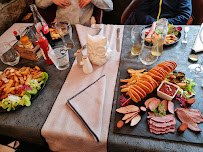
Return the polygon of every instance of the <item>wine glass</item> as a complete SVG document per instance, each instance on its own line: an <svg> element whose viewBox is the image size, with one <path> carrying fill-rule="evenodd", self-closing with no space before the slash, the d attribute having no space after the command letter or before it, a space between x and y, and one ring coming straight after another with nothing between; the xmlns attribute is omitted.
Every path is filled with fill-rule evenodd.
<svg viewBox="0 0 203 152"><path fill-rule="evenodd" d="M158 42L154 42L157 40L154 40L153 43L148 43L150 42L144 41L144 42L141 49L141 54L140 52L139 58L142 63L146 65L150 65L157 61L158 57L157 55L158 53Z"/></svg>

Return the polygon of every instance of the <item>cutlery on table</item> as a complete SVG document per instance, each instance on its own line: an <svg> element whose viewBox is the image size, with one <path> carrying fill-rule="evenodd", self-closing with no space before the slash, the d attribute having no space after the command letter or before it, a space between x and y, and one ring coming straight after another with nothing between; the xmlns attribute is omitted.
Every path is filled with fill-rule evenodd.
<svg viewBox="0 0 203 152"><path fill-rule="evenodd" d="M116 43L116 49L119 53L120 49L120 28L117 28L117 32Z"/></svg>
<svg viewBox="0 0 203 152"><path fill-rule="evenodd" d="M183 39L182 43L187 43L187 35L189 31L189 26L186 26L185 28L185 32L184 41Z"/></svg>

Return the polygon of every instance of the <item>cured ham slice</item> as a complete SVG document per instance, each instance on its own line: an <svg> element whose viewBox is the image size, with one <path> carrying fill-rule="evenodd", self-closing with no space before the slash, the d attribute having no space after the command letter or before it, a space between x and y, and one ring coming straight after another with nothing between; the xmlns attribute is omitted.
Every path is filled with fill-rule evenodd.
<svg viewBox="0 0 203 152"><path fill-rule="evenodd" d="M161 123L154 121L151 119L147 122L150 124L157 127L163 128L171 126L176 125L176 120L175 119L171 121L167 122Z"/></svg>
<svg viewBox="0 0 203 152"><path fill-rule="evenodd" d="M149 128L157 131L166 132L171 129L174 129L175 127L175 125L170 126L166 127L157 127L150 124L149 127Z"/></svg>
<svg viewBox="0 0 203 152"><path fill-rule="evenodd" d="M151 119L157 122L169 122L175 119L174 115L170 114L166 114L168 115L162 117L158 116L156 117L152 117Z"/></svg>
<svg viewBox="0 0 203 152"><path fill-rule="evenodd" d="M168 101L168 111L173 114L174 114L174 103L172 101Z"/></svg>
<svg viewBox="0 0 203 152"><path fill-rule="evenodd" d="M175 128L176 122L174 115L170 114L166 114L168 115L162 117L158 116L155 116L153 112L148 112L149 116L146 118L149 118L148 123L150 132L152 133L159 134L163 134L171 132L173 133L175 132Z"/></svg>
<svg viewBox="0 0 203 152"><path fill-rule="evenodd" d="M156 99L152 100L149 104L149 108L152 112L152 110L157 108L159 103L160 103L160 99Z"/></svg>
<svg viewBox="0 0 203 152"><path fill-rule="evenodd" d="M175 128L170 129L165 131L159 131L152 129L150 129L151 134L152 133L159 134L163 134L171 132L174 133L175 132Z"/></svg>
<svg viewBox="0 0 203 152"><path fill-rule="evenodd" d="M164 100L160 102L162 103L160 104L162 104L165 111L167 111L168 107L168 101ZM159 111L163 112L162 108L160 107L159 106Z"/></svg>
<svg viewBox="0 0 203 152"><path fill-rule="evenodd" d="M154 97L147 99L144 104L148 110L149 107L149 103L154 100L158 98L155 97Z"/></svg>
<svg viewBox="0 0 203 152"><path fill-rule="evenodd" d="M181 122L184 123L188 124L188 128L194 131L201 131L198 127L197 123L184 111L182 110L176 110L176 113Z"/></svg>
<svg viewBox="0 0 203 152"><path fill-rule="evenodd" d="M196 109L192 109L180 108L176 108L176 112L177 110L181 110L185 112L197 123L202 123L203 122L203 118L201 112L200 111Z"/></svg>
<svg viewBox="0 0 203 152"><path fill-rule="evenodd" d="M130 105L116 109L117 112L120 113L126 114L134 112L138 112L139 111L139 107L138 107L134 105Z"/></svg>

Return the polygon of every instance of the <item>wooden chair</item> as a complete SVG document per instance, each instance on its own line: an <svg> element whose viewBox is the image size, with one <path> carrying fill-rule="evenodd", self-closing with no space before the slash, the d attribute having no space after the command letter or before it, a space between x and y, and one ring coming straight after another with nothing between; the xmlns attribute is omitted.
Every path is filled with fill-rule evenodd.
<svg viewBox="0 0 203 152"><path fill-rule="evenodd" d="M134 10L136 9L134 8L137 8L139 4L140 0L132 0L130 4L126 7L121 16L121 22L120 20L121 24L124 24L126 20L127 20L129 16L132 12ZM187 25L191 25L193 21L193 20L192 16L191 16L187 23ZM195 1L199 1L197 0L192 0Z"/></svg>

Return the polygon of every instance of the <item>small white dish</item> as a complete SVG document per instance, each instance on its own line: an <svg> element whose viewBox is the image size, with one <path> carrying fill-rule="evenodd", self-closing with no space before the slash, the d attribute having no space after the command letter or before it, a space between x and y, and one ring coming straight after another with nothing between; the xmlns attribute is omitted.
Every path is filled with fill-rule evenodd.
<svg viewBox="0 0 203 152"><path fill-rule="evenodd" d="M175 96L177 93L179 89L179 86L176 85L167 81L162 81L161 85L158 87L157 92L157 96L158 96L163 99L168 100L172 100ZM170 90L172 89L173 91Z"/></svg>

